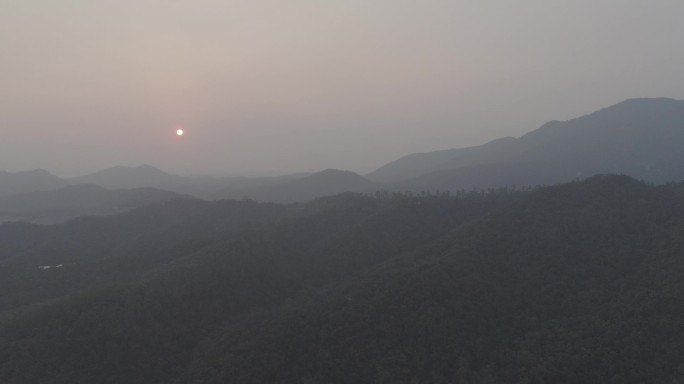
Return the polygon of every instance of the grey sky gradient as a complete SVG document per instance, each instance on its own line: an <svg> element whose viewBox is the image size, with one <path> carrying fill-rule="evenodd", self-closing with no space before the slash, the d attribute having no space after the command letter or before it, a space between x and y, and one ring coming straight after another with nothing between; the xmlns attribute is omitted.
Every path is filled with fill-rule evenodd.
<svg viewBox="0 0 684 384"><path fill-rule="evenodd" d="M62 175L80 174L114 165L150 164L175 173L207 173L282 172L339 168L365 172L407 153L476 145L501 136L517 136L552 119L568 119L632 97L684 97L684 22L684 2L680 0L501 0L495 1L397 0L0 0L0 169L15 171L41 167ZM180 140L173 135L177 126L185 127L187 135Z"/></svg>

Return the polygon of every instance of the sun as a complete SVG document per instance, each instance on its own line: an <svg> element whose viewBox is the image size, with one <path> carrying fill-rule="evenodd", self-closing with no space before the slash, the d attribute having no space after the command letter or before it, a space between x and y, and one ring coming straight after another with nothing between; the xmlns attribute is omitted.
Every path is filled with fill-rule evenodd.
<svg viewBox="0 0 684 384"><path fill-rule="evenodd" d="M184 131L183 129L179 129L176 131L176 135L178 136L182 136L184 135Z"/></svg>

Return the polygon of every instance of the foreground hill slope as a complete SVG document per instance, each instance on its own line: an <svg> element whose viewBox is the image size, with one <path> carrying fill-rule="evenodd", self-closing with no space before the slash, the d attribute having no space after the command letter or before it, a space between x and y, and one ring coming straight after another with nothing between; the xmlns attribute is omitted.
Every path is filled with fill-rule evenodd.
<svg viewBox="0 0 684 384"><path fill-rule="evenodd" d="M482 146L410 155L382 167L367 176L372 180L400 183L408 189L422 188L433 189L485 188L507 185L538 185L569 181L602 173L619 173L654 182L678 181L684 179L684 171L680 165L684 160L684 152L681 145L684 140L684 101L662 98L652 99L632 99L579 118L563 122L553 121L519 138L508 138L497 140Z"/></svg>
<svg viewBox="0 0 684 384"><path fill-rule="evenodd" d="M309 300L267 314L263 318L227 325L220 339L210 342L202 353L187 382L239 382L414 383L480 383L539 382L576 383L599 382L632 383L652 382L673 383L682 379L680 356L684 351L684 344L678 336L684 329L681 319L684 305L678 298L684 294L682 240L678 234L684 227L684 197L681 186L652 188L625 177L600 177L576 184L544 189L532 194L529 199L469 226L458 229L417 253L399 258Z"/></svg>
<svg viewBox="0 0 684 384"><path fill-rule="evenodd" d="M148 207L115 217L81 219L50 227L13 224L0 227L0 272L6 279L0 279L0 303L4 304L4 321L0 321L0 360L7 362L0 369L0 378L49 383L121 382L142 383L168 382L182 374L193 360L192 352L225 323L257 309L277 307L285 301L304 295L437 238L450 228L477 218L502 204L505 199L485 199L475 196L458 200L439 198L431 200L389 196L376 198L344 195L299 206L285 206L231 201L212 203L197 201L176 201L163 206ZM38 269L45 265L53 266L48 270Z"/></svg>
<svg viewBox="0 0 684 384"><path fill-rule="evenodd" d="M299 205L258 204L250 201L205 202L184 200L108 218L86 219L51 227L12 224L0 226L0 274L24 277L13 282L2 278L0 324L0 382L81 383L268 383L418 383L560 382L675 383L684 379L681 363L684 302L684 253L684 185L674 184L654 187L624 176L597 176L584 181L526 192L503 191L418 197L384 194L371 197L347 194ZM64 267L47 271L37 269L61 250L72 259Z"/></svg>

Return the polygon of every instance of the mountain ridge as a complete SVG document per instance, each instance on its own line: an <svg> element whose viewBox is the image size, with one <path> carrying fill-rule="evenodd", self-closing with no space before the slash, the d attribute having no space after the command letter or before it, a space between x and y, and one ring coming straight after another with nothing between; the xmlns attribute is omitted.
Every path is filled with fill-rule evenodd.
<svg viewBox="0 0 684 384"><path fill-rule="evenodd" d="M23 171L12 173L13 172L0 171L0 196L8 195L39 190L56 189L67 185L68 183L64 180L43 169L36 169L29 171Z"/></svg>
<svg viewBox="0 0 684 384"><path fill-rule="evenodd" d="M564 121L553 120L517 138L505 137L477 146L406 155L365 175L326 170L311 174L296 174L277 177L244 178L173 175L149 165L133 167L118 166L74 178L61 179L42 170L13 174L0 172L0 196L36 190L56 189L69 184L90 183L112 189L150 187L191 195L204 199L248 198L273 202L303 202L317 197L345 192L371 192L382 189L397 191L455 191L466 189L545 185L569 181L603 173L622 173L651 182L659 183L684 180L684 149L684 101L667 98L633 98L585 115Z"/></svg>
<svg viewBox="0 0 684 384"><path fill-rule="evenodd" d="M0 196L0 221L26 221L34 223L51 224L59 223L79 216L102 215L110 215L123 212L141 206L153 204L161 204L174 199L186 199L191 197L153 188L109 189L93 184L75 184L52 190L41 190L4 196Z"/></svg>
<svg viewBox="0 0 684 384"><path fill-rule="evenodd" d="M560 163L577 168L569 173L586 177L596 173L627 173L639 178L659 182L681 180L684 176L676 165L684 156L674 143L681 142L684 123L684 101L666 98L637 98L627 100L584 116L564 121L551 121L517 138L495 140L480 146L408 155L386 165L367 175L370 179L409 185L423 183L430 189L430 183L442 179L438 184L449 185L449 189L484 187L489 183L480 184L471 176L459 176L459 169L468 174L473 175L472 168L502 168L498 173L503 173L515 163L523 164L516 172L524 172L525 164L536 167L553 166L563 177L558 181L569 181L573 179ZM546 184L556 182L544 176L535 179L531 168L528 179L534 184ZM459 177L471 177L469 181L459 183ZM628 157L632 154L640 156L635 160ZM664 156L672 157L671 161L665 162ZM499 186L506 185L502 181Z"/></svg>

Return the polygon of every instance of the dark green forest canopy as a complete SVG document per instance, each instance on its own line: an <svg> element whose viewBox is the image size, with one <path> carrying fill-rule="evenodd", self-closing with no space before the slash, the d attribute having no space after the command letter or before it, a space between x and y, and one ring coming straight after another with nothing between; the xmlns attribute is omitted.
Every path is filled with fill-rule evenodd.
<svg viewBox="0 0 684 384"><path fill-rule="evenodd" d="M682 251L684 228L684 184L651 186L627 177L607 175L567 184L527 191L499 190L442 195L345 194L297 205L260 204L249 200L211 203L184 199L107 218L81 218L56 227L8 223L0 227L0 383L369 383L589 383L677 383L684 379L684 300L684 262Z"/></svg>

